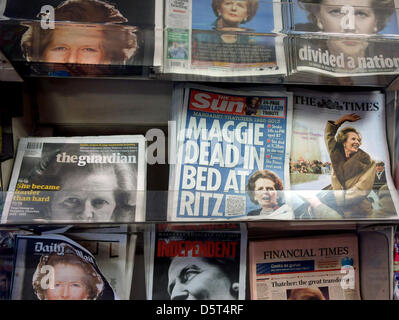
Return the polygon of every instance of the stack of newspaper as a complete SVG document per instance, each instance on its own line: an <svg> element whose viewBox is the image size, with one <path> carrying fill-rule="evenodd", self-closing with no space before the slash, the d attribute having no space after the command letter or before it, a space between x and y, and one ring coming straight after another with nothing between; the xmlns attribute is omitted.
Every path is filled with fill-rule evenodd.
<svg viewBox="0 0 399 320"><path fill-rule="evenodd" d="M228 90L187 84L175 86L172 102L172 119L175 126L171 137L170 154L178 156L170 165L168 221L227 219L385 219L396 218L399 200L392 180L385 122L385 95L379 91L336 93L295 89L291 94L280 88L268 92L262 87L237 90Z"/></svg>
<svg viewBox="0 0 399 320"><path fill-rule="evenodd" d="M377 91L336 93L332 92L320 92L294 89L294 104L291 153L290 158L290 179L293 192L291 199L296 218L329 219L377 219L397 217L398 197L392 178L389 152L387 142L385 112L385 97L383 93Z"/></svg>
<svg viewBox="0 0 399 320"><path fill-rule="evenodd" d="M221 1L203 0L187 0L183 1L167 0L165 4L164 62L163 73L175 73L192 74L215 77L230 77L264 75L277 75L286 74L286 65L283 44L283 36L281 32L283 28L282 16L286 7L281 5L280 0L268 1L233 1L225 4Z"/></svg>
<svg viewBox="0 0 399 320"><path fill-rule="evenodd" d="M170 166L168 220L186 220L234 219L247 217L260 218L292 219L292 213L288 207L283 192L290 187L288 165L291 142L292 94L285 91L251 90L234 91L187 84L175 87L172 102L172 119L176 125L171 137L170 154L178 156Z"/></svg>
<svg viewBox="0 0 399 320"><path fill-rule="evenodd" d="M291 22L288 27L287 56L291 57L289 73L295 73L299 71L309 71L334 77L352 76L361 76L381 74L395 74L399 73L398 37L399 33L397 8L397 1L391 0L381 2L348 0L337 2L331 1L327 3L319 1L299 0L292 0L290 5L291 17Z"/></svg>
<svg viewBox="0 0 399 320"><path fill-rule="evenodd" d="M168 225L155 225L156 230L149 232L145 249L146 255L146 274L147 300L244 300L245 296L247 244L247 233L245 225L234 224Z"/></svg>
<svg viewBox="0 0 399 320"><path fill-rule="evenodd" d="M356 235L350 234L341 235L319 236L299 238L286 238L269 240L249 241L249 271L251 294L251 299L257 300L360 300L359 279L358 241Z"/></svg>
<svg viewBox="0 0 399 320"><path fill-rule="evenodd" d="M152 0L144 2L140 0L132 0L128 1L116 0L111 2L100 0L55 0L45 4L39 0L31 0L29 6L25 5L24 1L16 0L14 1L1 1L0 8L0 47L17 68L28 63L28 69L24 69L24 73L58 76L80 76L84 75L97 76L123 76L140 75L152 67L159 69L162 64L163 38L163 0Z"/></svg>
<svg viewBox="0 0 399 320"><path fill-rule="evenodd" d="M110 233L87 229L69 233L62 234L44 234L40 236L16 236L15 259L13 271L11 291L11 300L117 300L121 299L126 300L130 298L131 284L134 262L136 235L129 235L125 233Z"/></svg>
<svg viewBox="0 0 399 320"><path fill-rule="evenodd" d="M146 184L145 141L142 135L134 136L116 136L72 137L24 138L20 139L16 158L2 217L2 223L21 222L64 222L68 223L89 222L132 222L145 220L145 196Z"/></svg>

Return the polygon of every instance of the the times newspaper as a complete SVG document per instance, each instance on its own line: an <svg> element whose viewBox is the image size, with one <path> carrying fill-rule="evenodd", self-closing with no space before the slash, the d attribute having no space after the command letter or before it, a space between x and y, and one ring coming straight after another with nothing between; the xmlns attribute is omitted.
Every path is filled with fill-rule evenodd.
<svg viewBox="0 0 399 320"><path fill-rule="evenodd" d="M394 1L372 2L351 0L337 3L323 3L319 1L293 0L291 5L292 17L290 30L289 44L292 56L292 72L301 71L311 71L332 76L360 76L382 74L395 74L399 72L399 58L398 51L399 43L396 37L399 33L397 12Z"/></svg>
<svg viewBox="0 0 399 320"><path fill-rule="evenodd" d="M20 139L17 154L2 216L2 223L27 222L132 222L145 220L145 196L146 184L145 139L140 135L127 136L63 137L54 137L40 138L32 137Z"/></svg>
<svg viewBox="0 0 399 320"><path fill-rule="evenodd" d="M292 214L283 191L290 188L288 163L291 141L292 94L284 91L237 91L187 85L175 88L172 109L177 124L176 133L172 138L177 155L176 164L171 166L168 208L168 221L176 221L250 218L259 219L293 219Z"/></svg>
<svg viewBox="0 0 399 320"><path fill-rule="evenodd" d="M119 298L110 284L97 265L94 255L77 243L66 237L61 235L44 235L40 236L17 236L15 248L15 256L11 290L11 300L115 300Z"/></svg>
<svg viewBox="0 0 399 320"><path fill-rule="evenodd" d="M58 75L63 76L84 74L97 76L106 75L124 75L142 71L142 67L158 67L162 66L163 44L163 0L150 0L144 2L140 0L116 0L112 1L100 0L30 0L28 6L25 1L17 0L3 1L0 16L0 47L11 61L23 64L31 63L30 72L48 75Z"/></svg>
<svg viewBox="0 0 399 320"><path fill-rule="evenodd" d="M156 231L152 233L151 240L150 255L148 259L149 266L148 289L148 299L153 300L245 300L246 285L247 232L244 224L186 225L175 225L161 224L156 226Z"/></svg>
<svg viewBox="0 0 399 320"><path fill-rule="evenodd" d="M220 1L204 0L166 0L165 5L164 63L164 73L173 73L195 74L207 76L241 76L286 74L286 65L283 45L282 24L282 6L279 1L269 1L231 2L226 5Z"/></svg>
<svg viewBox="0 0 399 320"><path fill-rule="evenodd" d="M359 279L358 244L356 235L346 234L348 235L336 235L301 238L294 238L252 241L249 242L249 271L251 295L251 299L257 300L360 300Z"/></svg>
<svg viewBox="0 0 399 320"><path fill-rule="evenodd" d="M296 191L291 198L296 218L329 219L373 219L396 218L397 214L398 195L394 186L391 171L390 160L386 137L385 116L385 101L383 93L376 91L342 93L328 92L318 92L294 89L294 105L290 162L290 173L291 189Z"/></svg>

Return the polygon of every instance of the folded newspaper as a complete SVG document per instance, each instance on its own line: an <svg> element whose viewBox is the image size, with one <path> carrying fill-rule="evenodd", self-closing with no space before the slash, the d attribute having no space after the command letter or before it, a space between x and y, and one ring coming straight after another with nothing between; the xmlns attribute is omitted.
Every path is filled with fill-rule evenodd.
<svg viewBox="0 0 399 320"><path fill-rule="evenodd" d="M286 70L283 44L282 27L282 7L279 0L269 1L231 1L227 2L211 0L186 0L182 1L168 0L165 3L164 68L164 73L173 73L196 74L207 76L241 76L285 74Z"/></svg>
<svg viewBox="0 0 399 320"><path fill-rule="evenodd" d="M200 225L164 225L156 225L156 230L151 237L150 255L148 261L149 265L148 274L148 299L153 300L245 300L247 233L245 225L232 224Z"/></svg>
<svg viewBox="0 0 399 320"><path fill-rule="evenodd" d="M142 66L151 67L160 67L162 63L163 38L163 0L150 0L144 2L140 0L116 0L112 1L100 0L52 0L45 3L40 0L30 0L28 7L23 0L2 1L0 8L0 47L13 62L23 64L30 63L30 72L34 74L57 75L63 76L88 74L89 75L129 75L143 72Z"/></svg>
<svg viewBox="0 0 399 320"><path fill-rule="evenodd" d="M98 267L102 273L114 290L119 299L124 300L129 300L131 289L134 264L135 250L137 236L133 234L121 233L107 233L95 230L81 230L81 232L71 233L64 234L79 244L86 249L91 252L96 261Z"/></svg>
<svg viewBox="0 0 399 320"><path fill-rule="evenodd" d="M14 269L12 279L11 300L114 300L119 298L97 265L95 257L87 250L77 243L64 236L58 235L44 235L40 236L18 236L16 239Z"/></svg>
<svg viewBox="0 0 399 320"><path fill-rule="evenodd" d="M145 188L146 176L145 153L145 141L143 136L98 136L96 137L75 137L21 138L19 144L2 218L2 223L19 222L47 222L51 221L64 222L132 222L145 220Z"/></svg>
<svg viewBox="0 0 399 320"><path fill-rule="evenodd" d="M399 4L398 0L361 1L357 0L333 1L305 0L290 0L291 12L291 23L290 30L298 34L303 33L332 34L342 33L351 34L356 33L363 36L394 36L399 34L398 23L398 17L395 9Z"/></svg>
<svg viewBox="0 0 399 320"><path fill-rule="evenodd" d="M293 219L292 212L283 193L290 186L288 161L290 150L292 102L292 94L284 91L227 90L193 85L182 85L176 87L173 94L172 113L176 126L176 131L171 137L170 155L178 154L175 163L170 166L168 213L168 221L175 221L252 218L257 219Z"/></svg>
<svg viewBox="0 0 399 320"><path fill-rule="evenodd" d="M357 236L351 234L339 235L321 236L252 241L249 242L249 272L251 296L251 300L360 300L359 281L359 268Z"/></svg>
<svg viewBox="0 0 399 320"><path fill-rule="evenodd" d="M292 16L289 45L293 59L292 71L311 71L337 77L342 76L362 76L380 74L397 74L399 70L399 57L398 53L399 43L396 38L399 33L397 12L394 0L368 1L349 0L342 1L292 0Z"/></svg>
<svg viewBox="0 0 399 320"><path fill-rule="evenodd" d="M398 196L391 174L390 159L387 143L385 121L385 103L384 94L376 91L339 93L329 92L318 92L296 89L294 93L294 106L292 132L292 142L290 160L290 173L291 189L297 191L292 194L291 199L296 218L327 219L374 219L397 218Z"/></svg>

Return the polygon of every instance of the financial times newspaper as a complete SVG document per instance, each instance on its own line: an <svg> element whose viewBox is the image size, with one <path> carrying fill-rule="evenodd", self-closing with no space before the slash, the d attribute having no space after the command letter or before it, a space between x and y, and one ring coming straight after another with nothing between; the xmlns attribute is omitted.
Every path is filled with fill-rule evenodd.
<svg viewBox="0 0 399 320"><path fill-rule="evenodd" d="M58 235L44 235L40 236L16 236L14 269L12 278L11 297L12 300L115 300L119 298L110 284L97 265L95 257L87 250L77 243L64 236Z"/></svg>
<svg viewBox="0 0 399 320"><path fill-rule="evenodd" d="M293 57L293 71L311 71L332 76L360 76L376 74L395 74L399 72L399 61L398 48L399 44L396 38L399 33L397 12L394 1L371 2L351 0L340 3L320 3L320 1L298 0L293 0L291 5L292 15L292 23L290 33L290 45Z"/></svg>
<svg viewBox="0 0 399 320"><path fill-rule="evenodd" d="M72 137L24 138L20 140L2 218L2 223L13 222L97 222L132 222L145 220L145 186L146 180L145 149L144 136L98 136L96 137Z"/></svg>
<svg viewBox="0 0 399 320"><path fill-rule="evenodd" d="M291 154L290 159L290 173L291 189L296 191L293 195L299 204L301 198L306 208L293 204L297 218L332 219L373 219L396 218L398 198L391 174L390 160L386 137L385 116L385 96L380 92L352 92L348 93L316 92L297 89L294 92L294 104Z"/></svg>
<svg viewBox="0 0 399 320"><path fill-rule="evenodd" d="M282 30L282 7L279 1L268 1L232 2L226 5L219 1L205 0L166 0L165 5L164 66L164 73L175 73L196 74L210 76L240 76L286 74L286 68L282 34L278 33Z"/></svg>
<svg viewBox="0 0 399 320"><path fill-rule="evenodd" d="M290 187L288 167L291 132L291 94L283 91L236 91L188 85L175 88L172 111L176 120L177 133L172 137L177 155L176 164L171 166L168 208L168 221L175 221L248 218L259 219L293 219L292 213L282 192Z"/></svg>
<svg viewBox="0 0 399 320"><path fill-rule="evenodd" d="M353 235L333 235L331 236L253 241L249 243L249 266L251 299L257 300L360 300L359 281L359 266L357 237Z"/></svg>
<svg viewBox="0 0 399 320"><path fill-rule="evenodd" d="M231 224L222 224L210 225L202 224L200 225L157 225L156 230L151 237L151 243L149 261L150 266L149 273L149 294L148 299L153 300L245 300L247 233L245 225Z"/></svg>

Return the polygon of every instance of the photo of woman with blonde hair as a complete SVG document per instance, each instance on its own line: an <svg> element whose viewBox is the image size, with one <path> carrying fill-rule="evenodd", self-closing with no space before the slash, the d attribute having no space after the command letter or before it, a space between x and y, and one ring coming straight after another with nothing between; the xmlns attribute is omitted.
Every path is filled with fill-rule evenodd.
<svg viewBox="0 0 399 320"><path fill-rule="evenodd" d="M258 0L212 0L212 8L216 16L215 27L216 30L235 31L241 31L246 30L241 25L246 23L250 21L255 15L258 9L259 5Z"/></svg>
<svg viewBox="0 0 399 320"><path fill-rule="evenodd" d="M343 211L345 218L369 217L372 213L372 203L368 197L372 189L374 182L376 170L376 163L367 152L361 149L362 138L358 130L352 127L340 127L346 122L355 122L361 119L359 115L352 113L343 116L334 121L328 121L325 130L325 142L330 156L333 169L333 173L331 177L331 184L337 204Z"/></svg>
<svg viewBox="0 0 399 320"><path fill-rule="evenodd" d="M285 68L284 63L281 39L276 35L276 31L282 29L281 13L273 1L245 0L205 0L192 2L191 36L190 45L191 66L196 69L218 69L224 72L230 72L229 69L246 70L251 69L279 73L281 68ZM180 35L175 31L176 36ZM276 51L282 54L277 55Z"/></svg>
<svg viewBox="0 0 399 320"><path fill-rule="evenodd" d="M293 219L293 212L285 202L283 182L277 174L269 170L258 170L253 173L248 180L246 190L249 198L252 202L261 207L257 209L249 211L247 215L250 216L264 216L264 218L285 219Z"/></svg>
<svg viewBox="0 0 399 320"><path fill-rule="evenodd" d="M61 234L43 234L41 235L20 235L16 237L14 268L12 277L11 300L119 300L119 297L107 278L99 266L97 259L99 258L98 253L94 250L89 251L77 242Z"/></svg>
<svg viewBox="0 0 399 320"><path fill-rule="evenodd" d="M55 29L44 29L39 21L34 21L23 23L28 27L21 40L21 47L25 57L29 61L38 61L54 63L99 64L126 64L129 59L133 58L138 48L137 27L123 25L127 20L116 7L102 0L65 0L54 9ZM42 14L38 13L39 19Z"/></svg>
<svg viewBox="0 0 399 320"><path fill-rule="evenodd" d="M59 244L64 247L64 253L60 255L57 251L50 254L42 255L33 276L32 283L34 291L37 296L40 300L96 300L101 297L104 287L104 282L101 276L89 262L78 256L73 248L67 244ZM47 282L44 277L51 275Z"/></svg>

